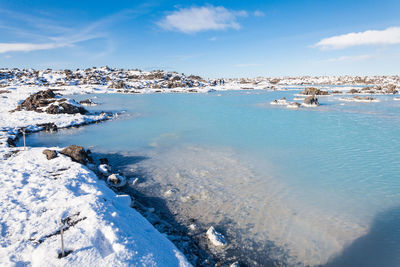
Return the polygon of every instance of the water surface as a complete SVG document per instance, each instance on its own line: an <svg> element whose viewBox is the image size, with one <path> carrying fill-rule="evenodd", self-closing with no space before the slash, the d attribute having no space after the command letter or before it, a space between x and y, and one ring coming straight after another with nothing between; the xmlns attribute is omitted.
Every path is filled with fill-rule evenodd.
<svg viewBox="0 0 400 267"><path fill-rule="evenodd" d="M214 225L226 235L231 245L223 252L215 252L231 257L239 256L241 261L249 265L361 265L400 266L400 101L393 101L393 96L378 96L380 103L360 103L340 102L336 96L320 97L321 107L291 110L281 106L270 106L270 101L284 96L290 100L297 91L243 91L220 92L195 94L109 95L92 95L100 105L89 109L97 111L126 111L116 120L75 129L66 129L53 134L39 133L27 137L28 145L44 146L80 144L98 153L114 153L141 157L140 161L113 162L132 176L140 176L139 190L151 196L166 197L168 207L179 214L183 222L188 218L194 218L201 227ZM173 194L165 194L171 188Z"/></svg>

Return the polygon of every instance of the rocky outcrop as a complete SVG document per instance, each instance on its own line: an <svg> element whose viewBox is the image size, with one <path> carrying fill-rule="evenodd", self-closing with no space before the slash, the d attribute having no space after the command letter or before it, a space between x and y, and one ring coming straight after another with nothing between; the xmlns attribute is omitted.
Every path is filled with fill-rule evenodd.
<svg viewBox="0 0 400 267"><path fill-rule="evenodd" d="M314 87L308 87L306 88L305 89L305 90L301 92L301 94L306 95L328 95L330 94L326 91L324 91Z"/></svg>
<svg viewBox="0 0 400 267"><path fill-rule="evenodd" d="M85 151L85 149L81 146L72 145L62 150L60 153L69 157L74 161L85 165L90 162L93 162L91 155L91 153L89 150Z"/></svg>
<svg viewBox="0 0 400 267"><path fill-rule="evenodd" d="M55 150L45 149L43 152L44 156L45 154L48 160L49 160L53 159L57 157L57 152Z"/></svg>
<svg viewBox="0 0 400 267"><path fill-rule="evenodd" d="M23 109L29 111L38 111L39 108L45 107L57 100L55 98L56 96L52 90L49 89L45 91L40 91L36 93L31 95L22 102L22 103L15 109L19 111ZM42 112L41 109L40 112Z"/></svg>
<svg viewBox="0 0 400 267"><path fill-rule="evenodd" d="M19 105L17 107L14 111L19 111L23 110L39 112L45 112L51 114L87 114L88 112L86 109L78 105L74 105L66 101L68 100L63 98L61 99L57 98L55 94L52 90L49 89L44 91L40 91L36 93L31 95L27 98Z"/></svg>

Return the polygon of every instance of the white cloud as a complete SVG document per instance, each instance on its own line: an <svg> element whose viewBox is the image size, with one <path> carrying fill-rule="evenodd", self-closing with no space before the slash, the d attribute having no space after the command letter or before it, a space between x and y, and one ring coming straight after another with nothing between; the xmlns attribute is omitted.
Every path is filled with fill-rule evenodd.
<svg viewBox="0 0 400 267"><path fill-rule="evenodd" d="M363 55L345 56L343 56L335 58L331 58L325 61L330 62L339 62L348 61L352 62L366 60L373 58L373 56L368 54L363 54Z"/></svg>
<svg viewBox="0 0 400 267"><path fill-rule="evenodd" d="M265 15L262 11L256 10L253 14L255 15L253 16L259 17L263 17Z"/></svg>
<svg viewBox="0 0 400 267"><path fill-rule="evenodd" d="M4 53L11 52L19 51L28 52L38 50L46 50L53 49L61 47L69 46L69 44L63 43L45 43L41 44L27 43L0 43L0 53Z"/></svg>
<svg viewBox="0 0 400 267"><path fill-rule="evenodd" d="M246 64L235 64L234 67L240 67L238 68L247 67L251 67L262 66L262 64L254 63L246 63L248 64L244 63Z"/></svg>
<svg viewBox="0 0 400 267"><path fill-rule="evenodd" d="M231 11L221 6L218 7L210 6L201 7L183 8L173 12L165 17L164 19L157 23L161 27L167 30L173 30L180 31L184 33L193 33L210 30L222 30L231 28L234 29L240 29L240 25L237 21L237 17L243 16L247 16L247 11Z"/></svg>
<svg viewBox="0 0 400 267"><path fill-rule="evenodd" d="M313 46L323 49L341 49L350 47L354 46L367 45L387 45L400 44L400 27L391 27L384 30L370 30L362 32L344 34L323 39Z"/></svg>

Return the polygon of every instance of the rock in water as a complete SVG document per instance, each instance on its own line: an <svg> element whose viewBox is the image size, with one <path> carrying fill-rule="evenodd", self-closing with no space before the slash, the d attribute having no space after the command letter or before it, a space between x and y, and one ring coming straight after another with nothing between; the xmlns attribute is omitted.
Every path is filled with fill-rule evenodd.
<svg viewBox="0 0 400 267"><path fill-rule="evenodd" d="M125 185L126 183L126 179L125 177L118 174L112 174L107 178L107 182L109 182L112 186L117 187L121 187Z"/></svg>
<svg viewBox="0 0 400 267"><path fill-rule="evenodd" d="M91 99L87 98L89 99L87 99L80 101L79 100L79 104L83 105L84 106L95 106L98 104L96 103Z"/></svg>
<svg viewBox="0 0 400 267"><path fill-rule="evenodd" d="M100 163L101 164L109 164L109 162L107 158L101 158L99 159Z"/></svg>
<svg viewBox="0 0 400 267"><path fill-rule="evenodd" d="M227 243L224 237L221 233L217 232L213 226L212 226L207 230L207 234L206 232L208 238L214 246L220 247L221 246L225 246Z"/></svg>
<svg viewBox="0 0 400 267"><path fill-rule="evenodd" d="M62 154L70 157L73 161L83 164L85 164L92 161L91 158L82 146L80 146L72 145L64 149L60 152Z"/></svg>
<svg viewBox="0 0 400 267"><path fill-rule="evenodd" d="M104 175L108 175L111 170L110 166L107 164L100 164L98 167L99 172L103 174Z"/></svg>
<svg viewBox="0 0 400 267"><path fill-rule="evenodd" d="M43 152L44 155L46 155L47 159L50 160L57 157L57 152L54 150L45 149Z"/></svg>
<svg viewBox="0 0 400 267"><path fill-rule="evenodd" d="M308 96L308 97L304 99L304 103L303 104L307 106L319 106L319 103L317 98L313 95L314 96Z"/></svg>

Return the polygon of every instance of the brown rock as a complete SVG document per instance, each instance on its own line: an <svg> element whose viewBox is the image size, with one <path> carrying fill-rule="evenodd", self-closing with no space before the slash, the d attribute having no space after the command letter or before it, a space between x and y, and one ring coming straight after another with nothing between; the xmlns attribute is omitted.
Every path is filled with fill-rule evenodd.
<svg viewBox="0 0 400 267"><path fill-rule="evenodd" d="M87 162L91 162L92 160L91 158L82 146L80 146L72 145L62 150L60 153L64 155L68 156L74 161L82 164L86 164Z"/></svg>
<svg viewBox="0 0 400 267"><path fill-rule="evenodd" d="M50 160L57 157L57 152L54 150L45 149L43 152L43 154L45 154L48 160Z"/></svg>

